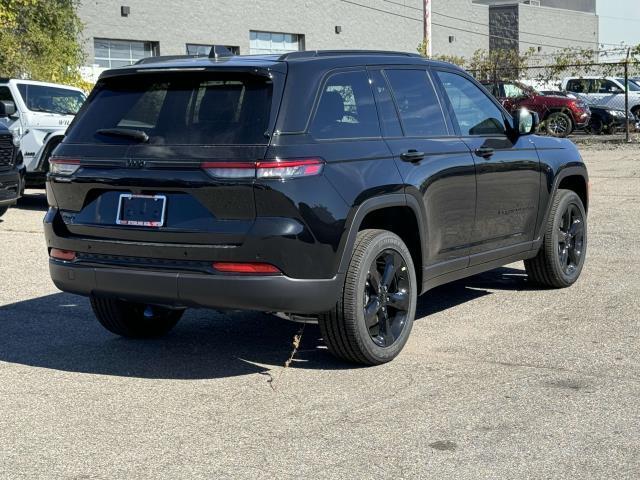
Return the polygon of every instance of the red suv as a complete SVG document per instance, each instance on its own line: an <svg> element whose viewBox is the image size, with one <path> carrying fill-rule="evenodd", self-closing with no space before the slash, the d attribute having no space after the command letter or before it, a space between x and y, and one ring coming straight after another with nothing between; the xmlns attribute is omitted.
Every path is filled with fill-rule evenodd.
<svg viewBox="0 0 640 480"><path fill-rule="evenodd" d="M572 131L586 127L590 121L591 113L587 104L578 99L553 95L545 95L526 85L513 81L502 81L494 82L486 81L482 84L502 103L505 108L511 112L523 107L538 113L542 123L546 128L547 134L558 137L567 137Z"/></svg>

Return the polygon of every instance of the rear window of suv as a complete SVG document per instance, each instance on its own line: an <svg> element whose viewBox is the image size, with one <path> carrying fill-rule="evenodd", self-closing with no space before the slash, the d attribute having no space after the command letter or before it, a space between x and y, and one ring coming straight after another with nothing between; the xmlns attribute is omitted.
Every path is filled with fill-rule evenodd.
<svg viewBox="0 0 640 480"><path fill-rule="evenodd" d="M99 134L99 130L122 129L145 133L148 137L148 143L156 145L249 145L266 144L272 103L273 85L270 79L249 74L227 73L212 73L186 74L179 72L160 75L141 75L134 77L118 77L104 80L98 84L91 101L81 114L81 118L68 134L68 143L101 143L120 144L137 142L133 137Z"/></svg>

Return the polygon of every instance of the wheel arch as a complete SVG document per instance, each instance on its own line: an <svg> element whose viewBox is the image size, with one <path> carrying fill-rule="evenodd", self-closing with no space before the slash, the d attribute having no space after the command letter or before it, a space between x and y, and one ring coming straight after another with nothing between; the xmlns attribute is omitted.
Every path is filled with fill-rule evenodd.
<svg viewBox="0 0 640 480"><path fill-rule="evenodd" d="M585 166L570 166L564 168L557 173L554 179L550 192L542 221L538 225L538 230L535 243L538 248L543 240L543 230L548 220L553 204L553 199L560 188L574 191L581 198L586 212L588 213L589 203L589 183L588 174Z"/></svg>
<svg viewBox="0 0 640 480"><path fill-rule="evenodd" d="M404 194L390 194L371 198L359 205L352 215L350 226L342 253L339 269L340 274L345 272L348 267L356 237L359 231L369 228L377 228L390 231L399 236L407 246L411 253L415 268L418 285L422 285L422 268L424 264L425 252L424 248L426 235L423 215L418 202L415 198Z"/></svg>

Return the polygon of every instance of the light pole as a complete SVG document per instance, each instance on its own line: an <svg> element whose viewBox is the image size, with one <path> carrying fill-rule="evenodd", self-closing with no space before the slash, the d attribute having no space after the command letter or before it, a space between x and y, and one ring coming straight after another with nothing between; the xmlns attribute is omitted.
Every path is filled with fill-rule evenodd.
<svg viewBox="0 0 640 480"><path fill-rule="evenodd" d="M431 0L424 0L423 11L423 41L426 48L427 57L431 57L433 52L432 45L432 29L431 16L432 12L431 7Z"/></svg>

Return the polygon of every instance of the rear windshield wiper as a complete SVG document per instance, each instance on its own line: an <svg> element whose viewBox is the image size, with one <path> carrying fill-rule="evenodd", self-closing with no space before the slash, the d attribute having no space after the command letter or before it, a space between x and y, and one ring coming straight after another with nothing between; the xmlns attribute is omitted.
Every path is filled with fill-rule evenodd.
<svg viewBox="0 0 640 480"><path fill-rule="evenodd" d="M136 140L140 142L145 143L150 139L146 132L139 130L120 128L109 128L107 129L99 129L95 132L98 134L107 136L120 137L130 138Z"/></svg>

